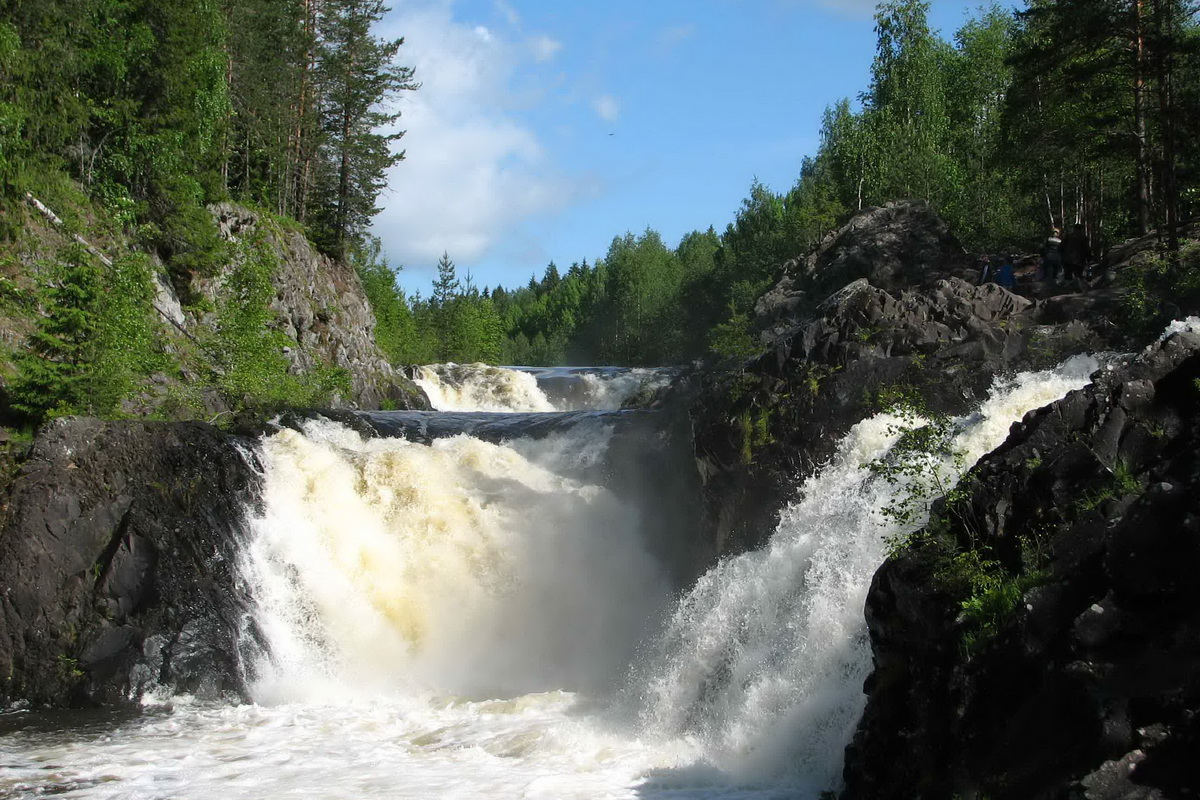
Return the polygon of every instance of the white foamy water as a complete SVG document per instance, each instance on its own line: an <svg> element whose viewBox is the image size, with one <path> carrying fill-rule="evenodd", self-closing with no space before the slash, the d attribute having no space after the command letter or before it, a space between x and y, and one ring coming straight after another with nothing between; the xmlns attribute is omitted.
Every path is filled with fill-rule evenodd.
<svg viewBox="0 0 1200 800"><path fill-rule="evenodd" d="M414 381L424 390L434 409L440 411L537 412L590 410L619 410L629 400L642 393L655 391L669 384L675 374L674 370L639 368L514 368L475 364L448 364L417 366Z"/></svg>
<svg viewBox="0 0 1200 800"><path fill-rule="evenodd" d="M1183 332L1194 333L1200 333L1200 317L1192 316L1185 319L1172 321L1164 330L1157 340L1159 343L1172 335Z"/></svg>
<svg viewBox="0 0 1200 800"><path fill-rule="evenodd" d="M520 443L520 450L459 435L424 445L397 439L365 439L337 423L311 422L302 434L284 430L264 442L266 514L253 521L257 536L249 549L249 567L272 657L263 665L259 693L270 699L305 699L326 694L428 690L475 696L506 696L544 689L599 690L617 679L639 641L670 600L664 573L643 547L637 512L603 487L568 477L573 465L563 458L596 460L612 431L602 425L579 428L570 454L564 454L561 436Z"/></svg>
<svg viewBox="0 0 1200 800"><path fill-rule="evenodd" d="M258 798L814 798L839 784L843 749L863 706L861 686L871 663L862 616L864 596L895 527L879 513L894 491L865 467L895 444L895 420L881 415L854 426L829 464L805 482L764 549L721 562L680 599L672 600L661 568L646 552L638 510L586 476L599 474L608 433L599 425L546 439L499 446L460 436L425 445L361 437L334 423L310 423L304 433L278 433L262 442L265 493L243 569L258 602L256 616L270 653L245 653L256 664L251 705L221 705L174 697L137 718L57 729L40 723L0 736L0 798L49 794L76 798L223 800ZM1003 439L1012 421L1086 383L1096 361L1077 358L1060 369L1000 383L980 412L960 421L955 443L972 462ZM0 724L19 728L19 713Z"/></svg>
<svg viewBox="0 0 1200 800"><path fill-rule="evenodd" d="M435 411L547 412L558 410L539 388L533 373L482 364L457 364L449 363L417 367L414 382L423 389Z"/></svg>
<svg viewBox="0 0 1200 800"><path fill-rule="evenodd" d="M677 606L655 651L634 672L644 686L642 715L646 729L663 738L684 737L696 743L707 760L733 776L775 777L808 797L840 784L842 757L866 701L861 689L872 662L862 611L872 576L885 557L887 539L905 532L882 512L900 488L873 474L867 465L889 452L905 426L902 420L883 413L857 424L842 442L832 462L802 485L798 500L787 507L767 547L726 560L703 576ZM1091 357L1077 357L1059 369L999 382L979 412L958 421L952 447L964 454L961 463L949 458L927 466L948 484L1006 438L1012 422L1084 385L1099 364ZM926 522L923 514L913 528Z"/></svg>

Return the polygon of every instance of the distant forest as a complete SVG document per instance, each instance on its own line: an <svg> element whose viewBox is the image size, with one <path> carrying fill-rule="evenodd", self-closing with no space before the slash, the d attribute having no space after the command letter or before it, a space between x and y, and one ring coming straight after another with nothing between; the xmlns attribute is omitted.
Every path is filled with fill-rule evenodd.
<svg viewBox="0 0 1200 800"><path fill-rule="evenodd" d="M92 204L126 241L160 258L186 305L190 276L214 270L228 258L207 205L230 199L302 228L323 251L358 268L379 322L376 338L394 364L451 360L536 364L651 364L680 362L707 354L741 358L756 350L750 324L754 302L786 261L806 252L859 209L898 198L926 198L972 250L1032 249L1050 226L1083 223L1098 246L1157 229L1168 251L1179 248L1173 231L1200 206L1200 35L1196 0L1032 0L1025 10L983 9L946 42L929 29L926 1L890 0L876 10L877 49L870 83L859 97L828 107L821 124L821 144L788 191L778 194L755 181L726 229L702 228L669 245L653 229L617 235L601 258L546 266L523 287L481 287L446 253L428 295L406 296L369 232L387 169L402 159L391 101L421 85L403 59L402 40L379 39L373 31L387 9L377 0L0 0L0 239L17 237L22 216L13 212L27 191L60 209Z"/></svg>
<svg viewBox="0 0 1200 800"><path fill-rule="evenodd" d="M870 84L855 102L844 100L827 109L821 124L821 145L788 191L778 194L755 182L725 231L696 230L672 248L653 230L617 235L602 258L561 267L552 263L525 287L485 289L457 279L447 257L429 297L393 298L391 351L399 361L472 360L529 364L589 363L648 364L679 362L708 353L745 357L756 350L748 325L755 300L771 283L784 262L808 251L857 210L899 198L926 198L970 249L978 251L1035 250L1051 228L1083 223L1097 248L1158 229L1168 250L1178 249L1174 229L1200 209L1200 32L1195 1L1175 0L1035 0L1019 13L995 6L978 12L946 42L928 28L928 2L891 0L876 9L877 48ZM386 276L378 273L373 292L386 290Z"/></svg>

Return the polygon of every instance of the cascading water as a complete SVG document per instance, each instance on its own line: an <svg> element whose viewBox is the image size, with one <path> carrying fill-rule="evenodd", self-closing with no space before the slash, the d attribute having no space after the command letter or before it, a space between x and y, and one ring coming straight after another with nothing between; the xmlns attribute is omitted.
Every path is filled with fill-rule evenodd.
<svg viewBox="0 0 1200 800"><path fill-rule="evenodd" d="M882 413L855 425L827 466L804 483L798 498L785 511L766 548L725 560L702 577L677 605L653 654L634 671L639 684L644 686L642 718L647 729L662 738L692 736L708 760L735 776L776 776L808 796L839 783L842 757L866 701L861 688L872 663L862 611L873 574L884 559L888 540L907 532L881 510L913 486L897 486L872 472L869 465L889 451L910 421ZM1005 439L1012 421L1084 385L1100 364L1091 357L1075 357L1053 372L1026 374L996 385L989 400L975 413L959 421L951 446L958 456L927 465L949 484ZM908 522L909 530L925 524L925 515Z"/></svg>
<svg viewBox="0 0 1200 800"><path fill-rule="evenodd" d="M438 439L428 446L399 439L366 439L334 422L311 422L302 434L285 430L264 442L266 513L254 521L257 536L249 550L251 582L259 586L260 620L270 646L258 692L268 697L304 698L313 678L332 690L406 691L422 687L461 696L505 697L546 688L599 691L614 681L671 595L665 574L641 543L637 510L604 488L570 476L593 467L611 433L604 425L583 426L565 449L561 436L504 447L466 436Z"/></svg>
<svg viewBox="0 0 1200 800"><path fill-rule="evenodd" d="M474 364L449 364L418 366L413 379L425 392L436 411L538 412L589 410L611 411L620 409L629 401L652 394L668 385L678 372L669 368L569 367L541 368L529 367L513 368Z"/></svg>
<svg viewBox="0 0 1200 800"><path fill-rule="evenodd" d="M0 738L0 797L50 793L87 798L616 798L811 798L839 783L842 751L862 709L862 681L871 665L861 610L871 576L885 555L885 538L902 532L879 509L907 487L889 485L866 468L896 443L896 420L885 415L862 421L848 434L830 463L805 482L764 549L722 561L675 600L670 565L652 548L648 509L656 488L642 480L611 481L614 424L584 414L579 424L539 438L489 442L459 434L420 444L397 438L365 439L340 424L318 421L265 438L259 454L265 481L262 507L250 512L254 535L245 552L244 573L258 604L245 655L254 665L252 705L221 705L177 697L152 700L138 717L69 730L34 724ZM958 471L1001 442L1013 420L1085 384L1096 361L1076 358L1061 368L1000 383L980 411L958 422L954 444L966 457L941 469Z"/></svg>
<svg viewBox="0 0 1200 800"><path fill-rule="evenodd" d="M518 370L479 364L461 365L451 363L416 367L414 381L426 394L435 410L442 411L529 412L548 412L557 410L546 395L538 387L536 377L531 373Z"/></svg>

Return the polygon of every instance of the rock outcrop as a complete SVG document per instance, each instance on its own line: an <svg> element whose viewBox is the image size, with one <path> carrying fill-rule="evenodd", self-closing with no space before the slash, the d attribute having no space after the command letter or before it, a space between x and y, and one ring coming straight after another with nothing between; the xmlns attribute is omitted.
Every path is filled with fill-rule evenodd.
<svg viewBox="0 0 1200 800"><path fill-rule="evenodd" d="M1184 330L1121 365L1097 373L1093 385L1025 417L1003 446L980 462L964 481L965 500L935 507L931 525L878 571L866 605L875 661L867 708L845 764L845 800L975 797L996 800L1151 800L1200 796L1200 573L1200 334Z"/></svg>
<svg viewBox="0 0 1200 800"><path fill-rule="evenodd" d="M61 418L44 427L6 495L0 539L0 699L55 705L85 705L117 702L157 686L204 696L243 694L243 671L235 641L248 624L246 592L237 575L238 539L243 539L242 505L256 501L259 477L246 455L248 442L201 423L102 422L94 419Z"/></svg>
<svg viewBox="0 0 1200 800"><path fill-rule="evenodd" d="M796 317L805 315L831 293L859 279L866 279L871 285L888 292L927 287L939 280L954 277L966 279L973 277L966 252L946 224L924 201L907 200L865 210L829 236L813 252L784 264L777 284L760 298L755 308L755 324L767 341L786 331Z"/></svg>
<svg viewBox="0 0 1200 800"><path fill-rule="evenodd" d="M952 277L925 289L891 294L861 278L827 299L808 320L789 325L788 332L772 340L766 353L737 371L709 383L692 410L696 458L703 479L712 540L718 553L756 547L774 528L774 517L798 481L831 455L836 444L855 422L898 401L918 398L932 411L960 414L982 401L998 373L1051 366L1071 354L1095 348L1097 341L1086 325L1036 325L1034 304L995 285L976 286Z"/></svg>
<svg viewBox="0 0 1200 800"><path fill-rule="evenodd" d="M317 252L302 232L263 224L258 214L228 202L211 207L222 237L233 244L259 233L279 265L273 276L275 295L271 303L281 331L298 344L286 352L292 373L308 375L323 364L341 368L349 372L353 396L338 399L334 406L369 409L389 408L428 409L428 401L420 390L400 370L393 368L374 341L376 320L354 268ZM231 266L213 276L194 280L192 289L214 305L221 293ZM195 314L192 324L212 325L210 315Z"/></svg>

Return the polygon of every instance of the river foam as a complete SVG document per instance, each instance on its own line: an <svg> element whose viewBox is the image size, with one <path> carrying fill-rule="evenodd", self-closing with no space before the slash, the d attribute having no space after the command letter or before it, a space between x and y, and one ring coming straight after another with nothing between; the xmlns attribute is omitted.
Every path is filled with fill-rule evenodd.
<svg viewBox="0 0 1200 800"><path fill-rule="evenodd" d="M268 437L261 445L265 489L261 508L248 509L254 533L242 571L258 604L243 647L254 668L252 704L221 704L176 697L149 700L144 714L65 726L26 711L0 718L0 798L52 793L67 797L211 800L296 796L308 798L800 798L810 800L839 784L843 748L863 707L862 683L871 663L861 610L871 576L885 555L885 539L903 532L879 509L912 486L886 484L866 467L895 444L900 419L880 414L853 427L828 464L802 484L765 548L721 561L678 599L645 544L649 535L636 503L611 491L605 479L606 427L594 424L540 439L494 444L459 435L421 444L395 439L366 439L338 424L318 421ZM1060 369L1000 381L980 411L955 422L954 444L966 457L929 466L956 473L1002 441L1012 421L1086 383L1095 360L1074 359Z"/></svg>

